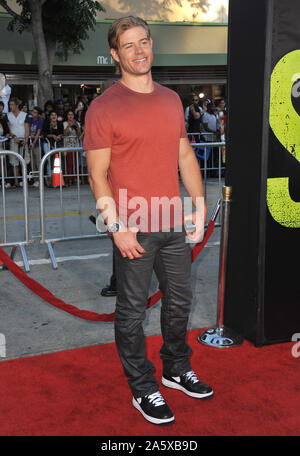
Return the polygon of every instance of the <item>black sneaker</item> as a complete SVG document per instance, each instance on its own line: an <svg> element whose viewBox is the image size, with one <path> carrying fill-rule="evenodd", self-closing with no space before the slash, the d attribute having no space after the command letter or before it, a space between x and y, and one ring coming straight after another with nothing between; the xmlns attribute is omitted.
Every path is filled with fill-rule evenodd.
<svg viewBox="0 0 300 456"><path fill-rule="evenodd" d="M204 383L200 382L193 370L187 372L183 375L179 377L171 377L163 375L162 379L162 383L164 386L182 391L189 396L194 398L203 399L208 398L213 396L213 392L212 388Z"/></svg>
<svg viewBox="0 0 300 456"><path fill-rule="evenodd" d="M132 404L136 409L140 411L144 418L153 424L159 425L170 424L175 421L174 415L166 403L159 391L141 398L133 398Z"/></svg>

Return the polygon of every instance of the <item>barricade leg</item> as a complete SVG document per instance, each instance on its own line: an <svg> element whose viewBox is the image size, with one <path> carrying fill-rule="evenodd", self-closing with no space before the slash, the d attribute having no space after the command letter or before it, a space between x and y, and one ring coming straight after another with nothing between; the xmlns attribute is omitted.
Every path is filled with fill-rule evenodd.
<svg viewBox="0 0 300 456"><path fill-rule="evenodd" d="M47 246L48 250L47 257L48 258L50 257L52 264L53 268L55 269L59 268L58 267L55 256L53 247L51 242L47 242Z"/></svg>
<svg viewBox="0 0 300 456"><path fill-rule="evenodd" d="M17 247L20 247L22 257L25 271L28 272L30 272L29 262L25 248L25 246L21 244L22 245L17 245L13 246L11 251L10 253L10 257L13 261L16 253ZM1 268L4 269L6 269L6 267Z"/></svg>
<svg viewBox="0 0 300 456"><path fill-rule="evenodd" d="M23 260L24 266L26 272L29 272L30 270L29 264L26 251L24 246L22 245L20 245L20 248Z"/></svg>

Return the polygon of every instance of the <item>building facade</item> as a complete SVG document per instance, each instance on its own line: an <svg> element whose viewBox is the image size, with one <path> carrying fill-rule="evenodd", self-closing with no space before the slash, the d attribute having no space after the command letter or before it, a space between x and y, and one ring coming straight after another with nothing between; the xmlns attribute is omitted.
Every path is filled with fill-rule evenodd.
<svg viewBox="0 0 300 456"><path fill-rule="evenodd" d="M138 15L147 20L151 30L154 54L153 75L154 80L178 91L185 106L190 103L191 92L202 93L208 98L219 98L225 96L227 64L227 0L221 0L192 2L188 0L131 0L105 0L100 3L106 8L106 12L99 13L95 30L89 33L89 39L84 42L85 49L78 55L69 55L67 60L57 56L54 63L53 76L54 98L74 102L78 95L92 96L93 92L101 93L102 86L105 81L118 78L107 44L107 32L114 19L126 15ZM23 32L21 36L18 32L11 32L6 29L11 17L0 9L0 72L5 73L9 84L12 88L12 95L28 103L30 107L37 103L37 69L35 48L31 33ZM208 5L214 4L214 8Z"/></svg>

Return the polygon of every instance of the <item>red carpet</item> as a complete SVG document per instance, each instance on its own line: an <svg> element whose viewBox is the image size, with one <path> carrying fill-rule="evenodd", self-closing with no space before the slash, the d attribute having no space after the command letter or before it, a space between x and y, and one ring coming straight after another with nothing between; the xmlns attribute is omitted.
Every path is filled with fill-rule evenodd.
<svg viewBox="0 0 300 456"><path fill-rule="evenodd" d="M299 435L300 423L300 359L291 356L291 343L280 344L258 348L246 341L241 346L229 349L215 349L203 346L196 341L200 330L189 332L189 342L193 349L192 364L201 379L214 387L215 395L213 399L201 401L190 398L180 392L161 387L162 392L175 414L176 422L173 426L159 427L147 423L131 405L131 395L118 358L114 343L1 362L0 416L1 424L0 436L139 436L234 436L249 435L291 436ZM161 364L158 353L161 343L161 336L147 338L149 357L157 367L156 377L161 378Z"/></svg>

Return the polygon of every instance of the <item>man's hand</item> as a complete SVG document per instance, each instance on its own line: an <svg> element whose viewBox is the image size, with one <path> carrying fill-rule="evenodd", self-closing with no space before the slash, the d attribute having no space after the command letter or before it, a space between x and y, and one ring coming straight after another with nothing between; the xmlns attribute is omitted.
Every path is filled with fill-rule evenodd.
<svg viewBox="0 0 300 456"><path fill-rule="evenodd" d="M146 251L142 247L137 240L136 235L137 231L132 228L128 229L124 227L125 228L121 228L119 232L113 234L114 243L118 248L122 254L123 258L135 259L136 258L141 258Z"/></svg>
<svg viewBox="0 0 300 456"><path fill-rule="evenodd" d="M185 220L186 232L189 242L196 243L200 242L203 240L204 234L204 230L206 215L206 206L204 206L203 210L199 211L196 211L184 217ZM192 226L190 225L194 225L194 230L189 230L189 226Z"/></svg>

